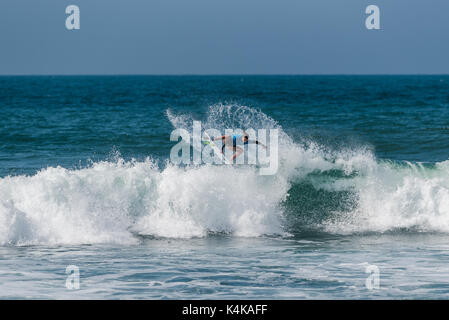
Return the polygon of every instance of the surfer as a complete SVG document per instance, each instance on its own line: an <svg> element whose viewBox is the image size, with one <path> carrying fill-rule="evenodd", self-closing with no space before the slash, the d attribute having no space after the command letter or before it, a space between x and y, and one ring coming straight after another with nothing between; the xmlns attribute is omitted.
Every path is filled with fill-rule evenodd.
<svg viewBox="0 0 449 320"><path fill-rule="evenodd" d="M266 150L267 148L265 145L261 143L257 140L249 140L249 136L245 131L242 136L242 134L240 134L224 135L219 137L214 137L210 139L213 140L222 140L223 145L222 148L222 152L224 155L224 148L226 147L234 152L233 156L232 156L231 160L233 160L241 154L244 150L240 147L237 146L237 141L242 141L244 146L245 145L249 143L253 143L262 145Z"/></svg>

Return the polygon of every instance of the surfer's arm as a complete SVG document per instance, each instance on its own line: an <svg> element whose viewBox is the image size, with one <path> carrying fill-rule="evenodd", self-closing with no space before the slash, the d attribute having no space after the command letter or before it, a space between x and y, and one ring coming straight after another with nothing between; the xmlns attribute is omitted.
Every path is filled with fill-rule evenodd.
<svg viewBox="0 0 449 320"><path fill-rule="evenodd" d="M212 141L219 140L224 140L228 137L230 136L227 135L222 135L224 136L212 137L211 138Z"/></svg>
<svg viewBox="0 0 449 320"><path fill-rule="evenodd" d="M267 148L267 146L266 146L257 140L248 140L248 143L253 143L258 145L262 145L266 150Z"/></svg>

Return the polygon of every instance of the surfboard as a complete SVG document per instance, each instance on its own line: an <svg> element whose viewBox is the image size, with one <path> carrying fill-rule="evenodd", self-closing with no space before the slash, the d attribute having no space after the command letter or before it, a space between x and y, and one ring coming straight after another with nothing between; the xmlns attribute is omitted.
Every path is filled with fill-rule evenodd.
<svg viewBox="0 0 449 320"><path fill-rule="evenodd" d="M231 164L231 163L224 155L215 143L205 131L203 134L203 142L205 145L209 145L213 150L216 157L221 157L222 161L226 164Z"/></svg>

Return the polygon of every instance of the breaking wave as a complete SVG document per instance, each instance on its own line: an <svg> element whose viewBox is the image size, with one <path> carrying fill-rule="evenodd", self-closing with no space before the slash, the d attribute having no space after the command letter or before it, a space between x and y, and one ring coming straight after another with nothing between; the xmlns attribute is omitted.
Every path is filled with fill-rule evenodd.
<svg viewBox="0 0 449 320"><path fill-rule="evenodd" d="M344 234L403 230L449 232L449 161L430 164L399 162L377 159L371 150L360 146L338 150L326 147L306 139L293 140L277 122L260 111L246 106L217 104L210 107L204 128L255 128L279 128L279 168L277 174L262 177L254 166L236 165L218 165L176 166L167 162L161 169L150 157L143 161L126 161L120 158L113 161L101 161L80 169L68 169L60 167L48 167L31 176L9 176L0 179L0 245L111 243L136 244L142 236L180 238L203 237L211 233L224 233L236 236L251 237L265 235L300 236L303 231L317 230L335 234ZM167 109L167 117L175 128L191 128L193 118L189 114L177 115Z"/></svg>

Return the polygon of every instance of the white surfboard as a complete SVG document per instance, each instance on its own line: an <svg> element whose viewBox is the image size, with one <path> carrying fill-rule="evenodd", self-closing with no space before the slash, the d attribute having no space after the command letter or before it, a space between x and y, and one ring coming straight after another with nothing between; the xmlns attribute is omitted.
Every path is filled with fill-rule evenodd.
<svg viewBox="0 0 449 320"><path fill-rule="evenodd" d="M210 146L213 149L215 156L220 157L225 164L232 164L225 156L218 147L215 143L205 131L203 134L203 143Z"/></svg>

